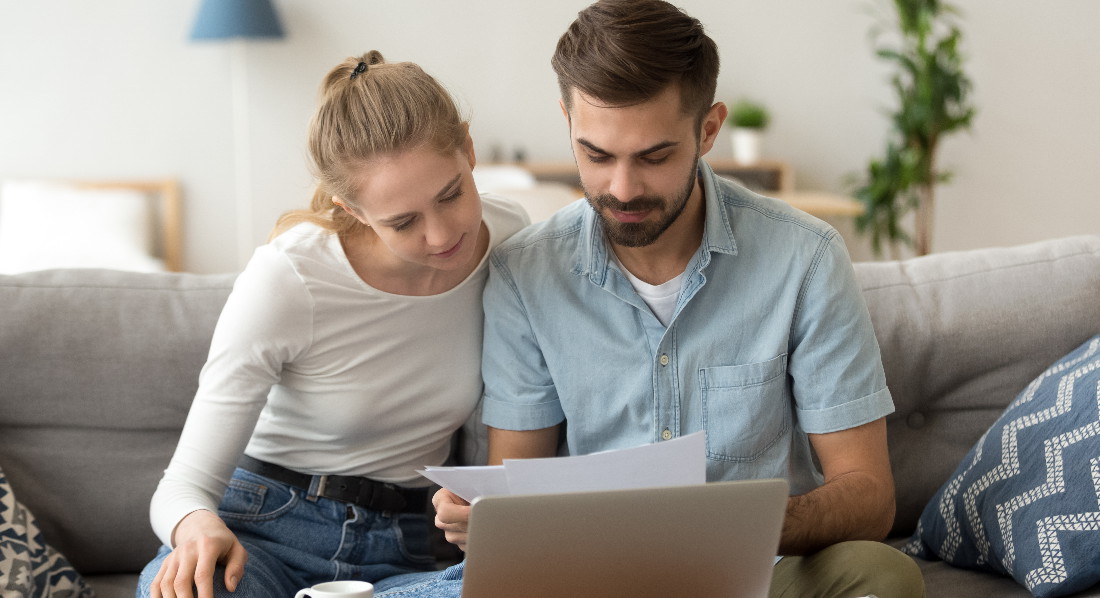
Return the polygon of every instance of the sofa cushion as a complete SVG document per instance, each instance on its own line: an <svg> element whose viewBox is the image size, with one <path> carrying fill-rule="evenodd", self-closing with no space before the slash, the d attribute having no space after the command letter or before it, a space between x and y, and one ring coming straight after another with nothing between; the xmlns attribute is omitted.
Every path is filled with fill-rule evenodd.
<svg viewBox="0 0 1100 598"><path fill-rule="evenodd" d="M1077 236L1012 247L940 253L902 261L855 264L882 353L884 369L897 411L887 418L891 461L896 485L897 511L892 536L910 536L924 507L976 441L1026 384L1053 362L1099 331L1100 317L1100 245L1100 236Z"/></svg>
<svg viewBox="0 0 1100 598"><path fill-rule="evenodd" d="M1060 596L1091 587L1100 580L1100 351L1099 334L1049 367L1021 392L960 463L955 472L924 510L914 537L904 551L923 558L940 558L953 565L1010 575L1037 596Z"/></svg>
<svg viewBox="0 0 1100 598"><path fill-rule="evenodd" d="M122 272L103 270L52 270L0 277L0 443L0 462L24 504L34 512L44 535L83 574L136 572L155 555L158 542L152 532L148 516L150 498L171 457L197 386L199 372L206 358L212 332L235 276Z"/></svg>
<svg viewBox="0 0 1100 598"><path fill-rule="evenodd" d="M0 469L0 596L67 596L73 598L93 598L94 594L84 581L82 577L57 550L45 541L30 510L18 501L2 469Z"/></svg>

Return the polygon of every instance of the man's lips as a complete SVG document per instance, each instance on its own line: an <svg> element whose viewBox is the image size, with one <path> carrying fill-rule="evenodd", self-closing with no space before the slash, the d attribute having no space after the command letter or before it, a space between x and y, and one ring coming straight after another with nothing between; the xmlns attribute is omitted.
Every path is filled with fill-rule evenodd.
<svg viewBox="0 0 1100 598"><path fill-rule="evenodd" d="M643 221L650 214L651 210L631 211L620 211L612 209L610 212L613 218L622 223L634 223Z"/></svg>

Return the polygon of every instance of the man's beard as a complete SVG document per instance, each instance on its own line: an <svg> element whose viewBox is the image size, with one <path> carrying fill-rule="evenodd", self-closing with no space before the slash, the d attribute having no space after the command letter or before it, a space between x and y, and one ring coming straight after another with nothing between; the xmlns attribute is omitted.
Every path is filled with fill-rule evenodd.
<svg viewBox="0 0 1100 598"><path fill-rule="evenodd" d="M608 193L592 196L585 188L585 197L601 220L606 236L613 244L626 247L643 247L654 243L681 215L694 188L697 174L698 154L692 161L690 173L680 194L670 202L665 197L648 195L636 197L625 203ZM609 210L624 212L640 212L652 209L658 211L658 219L639 222L620 222L605 212Z"/></svg>

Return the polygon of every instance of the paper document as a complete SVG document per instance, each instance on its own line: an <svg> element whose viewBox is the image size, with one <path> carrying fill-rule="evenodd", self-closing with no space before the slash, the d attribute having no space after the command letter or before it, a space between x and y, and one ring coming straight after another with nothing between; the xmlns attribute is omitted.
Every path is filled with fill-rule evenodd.
<svg viewBox="0 0 1100 598"><path fill-rule="evenodd" d="M634 448L608 451L578 456L534 459L505 460L503 465L475 467L428 467L420 471L422 475L468 501L483 495L528 494L606 490L703 484L706 480L705 437L702 431L679 438Z"/></svg>

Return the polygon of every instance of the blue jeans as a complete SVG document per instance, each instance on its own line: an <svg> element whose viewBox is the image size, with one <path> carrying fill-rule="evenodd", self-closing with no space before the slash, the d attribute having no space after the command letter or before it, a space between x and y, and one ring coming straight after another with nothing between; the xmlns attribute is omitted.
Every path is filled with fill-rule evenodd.
<svg viewBox="0 0 1100 598"><path fill-rule="evenodd" d="M217 513L237 536L249 555L244 574L235 592L229 593L224 585L224 569L219 567L214 576L215 597L224 598L269 598L273 596L291 596L300 589L325 581L357 579L375 583L380 590L390 586L382 581L390 577L435 570L435 560L430 546L428 517L422 513L385 514L327 498L307 497L305 491L238 468L234 474ZM162 546L157 556L141 573L137 591L138 598L149 597L150 585L171 549Z"/></svg>
<svg viewBox="0 0 1100 598"><path fill-rule="evenodd" d="M464 568L464 562L461 562L440 572L426 572L401 575L387 579L381 584L376 586L375 598L460 598L461 594Z"/></svg>

